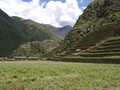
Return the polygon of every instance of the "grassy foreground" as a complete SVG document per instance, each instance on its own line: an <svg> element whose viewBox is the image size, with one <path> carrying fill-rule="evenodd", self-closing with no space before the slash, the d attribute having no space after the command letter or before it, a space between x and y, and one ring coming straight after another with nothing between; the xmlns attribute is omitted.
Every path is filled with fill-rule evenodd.
<svg viewBox="0 0 120 90"><path fill-rule="evenodd" d="M15 62L0 62L0 90L104 90L120 90L120 64L95 64L79 63L75 63L57 62L39 61L17 61Z"/></svg>

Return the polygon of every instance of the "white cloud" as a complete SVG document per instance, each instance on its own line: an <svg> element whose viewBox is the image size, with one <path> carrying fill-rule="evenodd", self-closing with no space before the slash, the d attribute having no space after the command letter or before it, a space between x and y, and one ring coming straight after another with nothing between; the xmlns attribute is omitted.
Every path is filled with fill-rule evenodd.
<svg viewBox="0 0 120 90"><path fill-rule="evenodd" d="M82 8L80 9L78 5L78 1L76 0L65 0L67 1L63 3L60 1L51 1L47 3L41 3L40 0L33 0L30 2L25 2L21 0L0 0L0 8L5 11L5 12L11 16L17 16L21 17L25 19L31 19L37 22L46 24L50 24L54 26L60 27L62 26L69 25L73 26L76 21L78 18L81 13L82 15Z"/></svg>

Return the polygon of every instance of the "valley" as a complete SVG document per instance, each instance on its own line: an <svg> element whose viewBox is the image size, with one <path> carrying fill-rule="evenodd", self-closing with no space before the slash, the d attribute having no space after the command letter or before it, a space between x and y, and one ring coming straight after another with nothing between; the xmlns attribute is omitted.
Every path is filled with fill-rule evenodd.
<svg viewBox="0 0 120 90"><path fill-rule="evenodd" d="M17 16L18 13L14 11L16 9L11 9L11 12L16 14L16 16L9 15L3 10L5 7L1 5L0 6L3 9L0 9L0 90L120 90L120 0L95 0L91 1L88 6L85 7L79 6L83 4L88 3L88 0L82 0L78 3L79 0L65 0L65 2L54 0L48 2L38 1L40 0L22 1L20 0L19 5L24 4L21 8L20 13L24 7L29 8L24 11L25 17L29 17L32 19L26 19ZM39 22L34 21L36 18L40 21L47 21L44 24ZM74 12L74 10L78 10L81 15L76 19L78 12ZM50 9L49 4L54 4ZM57 8L53 8L55 3ZM54 25L61 26L56 28ZM31 6L30 8L25 6L24 5ZM32 15L37 16L32 18ZM18 2L12 1L17 4ZM46 17L50 15L50 18ZM33 12L31 13L31 9ZM76 22L73 20L77 20ZM3 1L4 3L8 4ZM37 9L39 12L38 14ZM64 14L61 16L59 15ZM62 5L62 7L59 6ZM60 10L63 9L63 11Z"/></svg>
<svg viewBox="0 0 120 90"><path fill-rule="evenodd" d="M40 44L41 43L44 43L44 41L52 41L51 44L54 44L53 47L57 47L58 45L58 44L72 28L71 26L66 26L58 29L57 27L52 26L48 25L50 26L43 24L40 24L34 21L30 20L26 20L19 17L14 17L16 16L11 17L5 13L5 12L0 9L0 34L1 32L0 41L0 57L12 57L13 54L12 53L17 49L26 43L32 43L36 44L36 46L38 47ZM49 43L46 43L48 47L43 48L49 51L51 50L49 50L48 50L48 49L52 46L49 47ZM38 54L41 53L42 53L43 50L40 50ZM45 46L42 46L44 44L41 44L41 49L43 47ZM36 43L33 42L38 42L37 44ZM50 28L48 27L53 27L51 28ZM55 29L53 30L52 28L53 28ZM47 53L46 51L45 53ZM34 54L33 56L35 56ZM64 29L66 30L63 30ZM29 47L29 44L28 45ZM38 44L39 43L39 45Z"/></svg>

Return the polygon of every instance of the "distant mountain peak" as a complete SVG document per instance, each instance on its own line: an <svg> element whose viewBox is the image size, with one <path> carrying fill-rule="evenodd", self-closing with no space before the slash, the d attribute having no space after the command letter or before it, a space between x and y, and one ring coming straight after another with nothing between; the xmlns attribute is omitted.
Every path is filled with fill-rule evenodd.
<svg viewBox="0 0 120 90"><path fill-rule="evenodd" d="M72 27L68 25L61 27L55 27L51 25L45 24L45 26L51 30L51 31L55 33L60 37L63 39L64 39L67 34L72 30Z"/></svg>
<svg viewBox="0 0 120 90"><path fill-rule="evenodd" d="M67 27L68 28L72 28L72 26L68 25L64 25L66 26L60 27L57 28L63 28Z"/></svg>

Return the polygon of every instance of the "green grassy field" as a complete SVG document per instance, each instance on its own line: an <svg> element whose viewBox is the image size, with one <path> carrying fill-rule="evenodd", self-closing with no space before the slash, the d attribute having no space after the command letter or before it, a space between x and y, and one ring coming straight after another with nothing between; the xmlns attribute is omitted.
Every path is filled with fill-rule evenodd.
<svg viewBox="0 0 120 90"><path fill-rule="evenodd" d="M120 64L97 64L79 63L75 63L57 62L39 61L16 61L12 62L0 62L0 90L120 90Z"/></svg>

